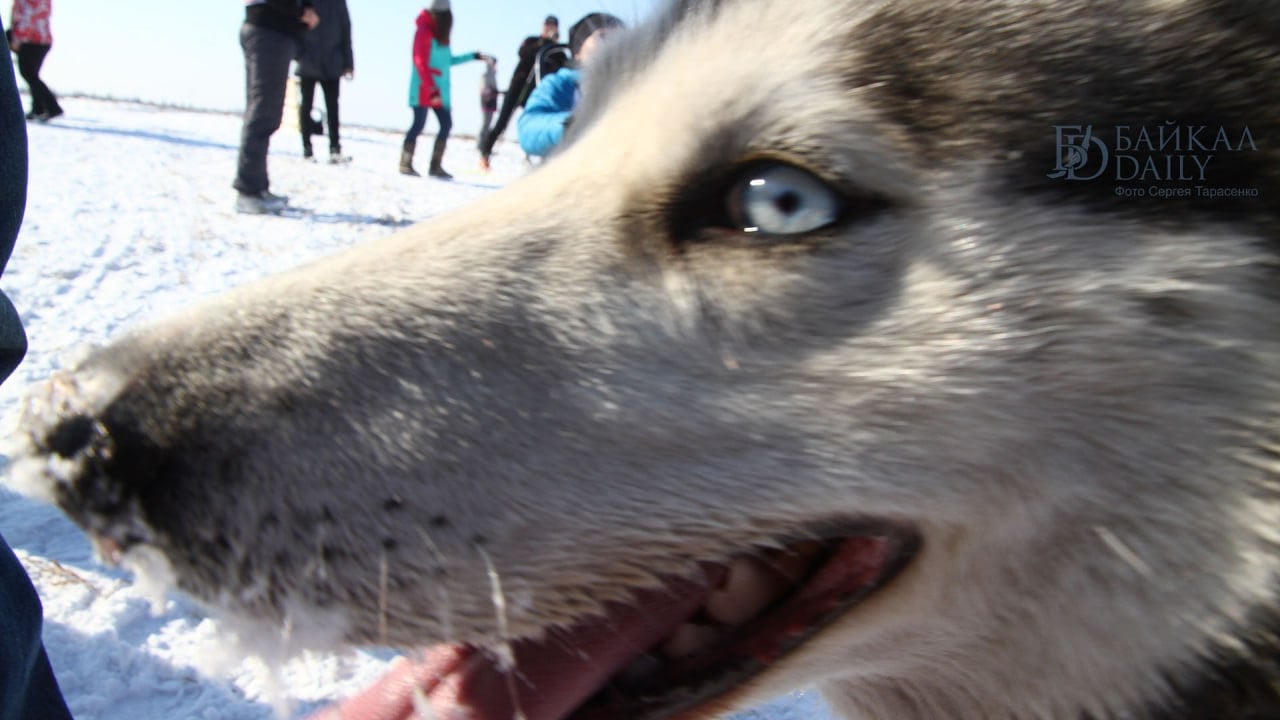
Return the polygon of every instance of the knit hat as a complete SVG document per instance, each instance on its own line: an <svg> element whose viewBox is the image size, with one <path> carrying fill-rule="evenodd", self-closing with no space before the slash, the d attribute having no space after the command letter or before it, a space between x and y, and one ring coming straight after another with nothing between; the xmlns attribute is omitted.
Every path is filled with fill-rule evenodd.
<svg viewBox="0 0 1280 720"><path fill-rule="evenodd" d="M433 11L451 11L450 0L432 0L429 10Z"/></svg>
<svg viewBox="0 0 1280 720"><path fill-rule="evenodd" d="M569 35L570 50L574 58L578 56L583 45L593 32L606 28L618 28L625 27L624 23L618 18L607 13L590 13L582 18L570 28Z"/></svg>
<svg viewBox="0 0 1280 720"><path fill-rule="evenodd" d="M559 26L559 21L557 15L547 15L544 21L544 24Z"/></svg>

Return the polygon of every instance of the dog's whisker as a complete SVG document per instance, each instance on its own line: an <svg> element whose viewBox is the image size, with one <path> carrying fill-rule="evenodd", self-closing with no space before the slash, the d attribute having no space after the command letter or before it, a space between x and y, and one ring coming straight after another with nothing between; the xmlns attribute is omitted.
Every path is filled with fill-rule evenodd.
<svg viewBox="0 0 1280 720"><path fill-rule="evenodd" d="M439 720L431 703L423 690L420 686L415 685L412 690L411 700L413 708L415 720Z"/></svg>
<svg viewBox="0 0 1280 720"><path fill-rule="evenodd" d="M389 567L386 547L384 546L380 556L379 567L378 620L378 635L381 643L387 644L388 638L388 624L387 620L388 608Z"/></svg>
<svg viewBox="0 0 1280 720"><path fill-rule="evenodd" d="M565 652L573 655L582 660L589 662L591 658L590 654L580 648L568 642L563 638L555 634L549 629L546 635L546 641L554 644Z"/></svg>
<svg viewBox="0 0 1280 720"><path fill-rule="evenodd" d="M1100 526L1095 526L1094 531L1106 546L1136 571L1147 577L1155 577L1155 573L1136 553L1107 528Z"/></svg>
<svg viewBox="0 0 1280 720"><path fill-rule="evenodd" d="M315 550L317 560L315 568L316 577L323 582L328 579L328 567L324 551L324 541L321 533L317 533L315 540L316 545Z"/></svg>
<svg viewBox="0 0 1280 720"><path fill-rule="evenodd" d="M507 611L505 594L503 590L499 574L490 557L483 547L477 545L476 550L484 561L491 588L491 602L493 606L500 640L497 648L491 651L497 656L499 670L503 671L514 712L513 720L527 720L521 707L516 685L518 669L516 666L514 650Z"/></svg>

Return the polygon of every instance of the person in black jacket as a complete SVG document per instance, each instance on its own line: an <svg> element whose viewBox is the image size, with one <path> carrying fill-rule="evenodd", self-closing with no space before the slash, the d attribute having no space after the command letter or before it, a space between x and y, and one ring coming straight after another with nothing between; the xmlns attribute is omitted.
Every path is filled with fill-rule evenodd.
<svg viewBox="0 0 1280 720"><path fill-rule="evenodd" d="M36 590L21 564L4 540L0 536L0 720L72 720L42 644L43 611ZM0 69L0 271L9 259L24 214L28 160L24 120L11 62L6 52L5 67ZM27 341L19 316L7 297L0 293L0 382L7 378L24 357Z"/></svg>
<svg viewBox="0 0 1280 720"><path fill-rule="evenodd" d="M538 54L545 46L557 44L559 36L559 22L556 16L548 15L544 21L541 35L527 37L518 49L518 63L513 73L497 119L493 127L480 142L481 168L488 171L493 147L498 139L503 133L517 107L522 107L527 97L526 89L528 80Z"/></svg>
<svg viewBox="0 0 1280 720"><path fill-rule="evenodd" d="M297 53L300 35L318 26L320 20L311 0L246 0L245 19L240 31L240 41L245 60L246 78L246 103L236 176L233 186L239 193L236 204L237 212L257 214L282 212L288 198L270 193L267 169L267 156L270 137L280 127L290 64Z"/></svg>
<svg viewBox="0 0 1280 720"><path fill-rule="evenodd" d="M299 110L299 126L301 133L304 158L313 158L309 124L317 83L321 86L324 96L329 142L329 163L338 164L350 160L341 154L339 112L339 89L341 77L352 78L354 73L351 22L346 0L313 0L315 10L326 21L310 32L304 34L301 39L296 72L298 76L301 99Z"/></svg>

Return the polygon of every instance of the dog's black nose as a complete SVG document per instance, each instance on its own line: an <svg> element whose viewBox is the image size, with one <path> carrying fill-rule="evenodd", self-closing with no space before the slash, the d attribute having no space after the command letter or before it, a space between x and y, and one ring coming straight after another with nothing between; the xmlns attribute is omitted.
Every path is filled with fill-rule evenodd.
<svg viewBox="0 0 1280 720"><path fill-rule="evenodd" d="M88 446L95 435L95 427L96 421L91 417L82 414L61 419L46 436L46 446L49 452L68 459L73 458Z"/></svg>

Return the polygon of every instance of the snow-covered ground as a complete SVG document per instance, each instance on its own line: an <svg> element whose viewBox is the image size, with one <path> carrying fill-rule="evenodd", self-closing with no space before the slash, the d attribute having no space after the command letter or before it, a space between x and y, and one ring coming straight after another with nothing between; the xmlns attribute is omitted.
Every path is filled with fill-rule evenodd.
<svg viewBox="0 0 1280 720"><path fill-rule="evenodd" d="M270 162L273 192L290 194L292 209L283 217L251 217L234 214L232 188L240 118L81 99L66 102L67 116L52 124L29 126L31 167L26 219L15 251L0 283L24 317L31 348L26 360L0 390L0 414L8 431L27 387L67 363L80 349L210 294L372 238L471 202L526 172L522 155L513 144L500 145L492 175L472 174L476 161L473 140L453 138L444 165L459 177L452 183L398 175L399 134L344 129L344 151L354 158L347 166L302 161L297 136L283 130L274 137ZM216 623L189 600L169 595L158 608L125 574L97 563L84 536L55 509L20 497L3 488L0 475L0 529L33 577L46 609L45 642L69 705L79 720L264 720L300 716L364 686L386 669L394 654L383 649L304 655L278 668L231 655ZM813 693L804 693L737 716L737 720L813 720L830 717Z"/></svg>

